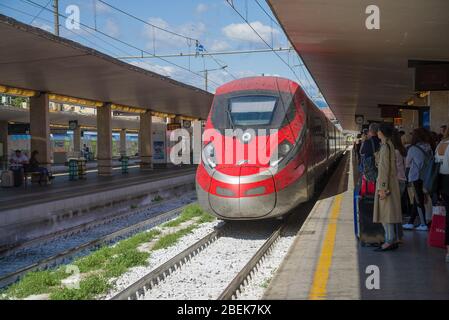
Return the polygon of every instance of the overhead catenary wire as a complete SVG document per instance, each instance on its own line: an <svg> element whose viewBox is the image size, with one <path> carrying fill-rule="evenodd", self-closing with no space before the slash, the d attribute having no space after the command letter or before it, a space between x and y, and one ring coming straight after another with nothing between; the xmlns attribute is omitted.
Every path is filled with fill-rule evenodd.
<svg viewBox="0 0 449 320"><path fill-rule="evenodd" d="M194 42L199 42L199 39L184 35L168 29L158 26L136 16L126 11L108 3L108 2L101 0L97 0L110 8L138 21L152 27L153 33L153 55L156 56L155 47L155 34L154 30L157 29L165 32L172 35L180 37L185 39L189 42L187 43ZM216 57L211 56L212 58L218 66L222 67L222 64L219 63L215 58ZM235 79L237 78L231 73L228 70L224 69L224 71L230 75ZM189 65L189 69L190 71L190 67ZM190 61L189 64L190 66Z"/></svg>
<svg viewBox="0 0 449 320"><path fill-rule="evenodd" d="M298 76L295 71L274 49L257 31L245 17L237 10L233 4L233 3L228 0L227 1L227 2L230 6L241 18L252 30L265 44L284 64L288 67L295 76L299 82L301 82L300 78Z"/></svg>
<svg viewBox="0 0 449 320"><path fill-rule="evenodd" d="M292 49L291 47L287 48L281 48L267 49L253 49L233 51L218 51L210 52L206 50L200 54L195 53L191 53L189 47L189 53L166 54L159 54L155 56L151 55L152 56L124 56L116 57L119 59L132 59L136 58L147 59L147 58L168 57L172 58L177 57L199 56L208 56L231 55L249 54L258 53L265 53L275 51L291 51Z"/></svg>
<svg viewBox="0 0 449 320"><path fill-rule="evenodd" d="M111 8L112 9L117 11L125 15L141 22L156 29L163 31L167 33L193 41L199 40L192 37L186 36L181 34L156 25L142 19L124 10L114 6L105 1L101 0L96 0Z"/></svg>
<svg viewBox="0 0 449 320"><path fill-rule="evenodd" d="M259 7L267 16L268 18L278 26L281 27L278 21L271 16L260 3L259 0L254 0L255 2Z"/></svg>
<svg viewBox="0 0 449 320"><path fill-rule="evenodd" d="M34 21L41 15L44 10L44 8L41 8L38 13L34 16L33 17L31 21L29 23L30 25L33 24ZM45 8L49 7L48 6L52 0L48 0L47 4L46 2Z"/></svg>
<svg viewBox="0 0 449 320"><path fill-rule="evenodd" d="M83 39L97 47L101 48L106 52L107 52L112 55L110 56L115 56L116 54L109 50L101 46L96 43L91 41L87 38L72 30L68 29L63 25L64 29L65 29L75 35ZM105 43L119 51L125 54L129 55L130 53L114 45L102 38L96 35L90 31L86 29L82 29L84 31L92 36L97 39ZM40 7L40 6L29 2L28 0L19 0L29 5ZM14 8L8 7L9 8L16 11L26 15L31 16L31 15L27 13ZM141 64L143 64L151 68L154 68L155 66L145 62ZM38 19L51 23L53 22L46 19L40 18ZM211 81L212 82L217 85L220 85L215 82ZM93 30L97 32L99 31L97 30ZM198 76L201 77L200 73Z"/></svg>
<svg viewBox="0 0 449 320"><path fill-rule="evenodd" d="M229 5L241 18L252 30L265 44L290 70L296 78L303 88L304 86L300 78L297 74L293 67L278 54L274 49L257 31L251 24L239 11L234 5L232 0L226 0L226 1ZM306 81L308 81L310 87L312 87L309 80L308 79L306 75ZM306 91L305 91L307 95L311 98L310 94ZM306 73L303 70L304 74Z"/></svg>
<svg viewBox="0 0 449 320"><path fill-rule="evenodd" d="M118 42L124 45L134 49L140 52L147 53L145 54L153 55L153 54L147 51L127 42L110 35L100 30L96 30L92 27L81 22L79 22L80 25L93 31L97 32L102 35L113 40ZM201 78L205 78L201 74L190 70L189 69L163 58L159 57L157 58L167 63L177 67L185 71L192 73ZM22 0L39 7L43 8L48 11L53 12L53 11L49 9L42 6L42 5L31 0ZM63 18L67 19L68 17L60 13L58 15ZM218 86L221 85L216 82L211 80L211 82Z"/></svg>
<svg viewBox="0 0 449 320"><path fill-rule="evenodd" d="M110 54L114 55L115 53L111 51L110 50L98 45L87 38L83 36L78 34L72 30L68 29L64 26L63 27L64 29L68 31L90 43L102 49ZM19 9L11 7L7 5L3 4L0 3L0 6L2 6L6 8L24 15L31 17L33 17L33 15L29 13L23 11ZM40 17L36 17L36 20L39 20L44 21L48 23L52 23L53 21Z"/></svg>

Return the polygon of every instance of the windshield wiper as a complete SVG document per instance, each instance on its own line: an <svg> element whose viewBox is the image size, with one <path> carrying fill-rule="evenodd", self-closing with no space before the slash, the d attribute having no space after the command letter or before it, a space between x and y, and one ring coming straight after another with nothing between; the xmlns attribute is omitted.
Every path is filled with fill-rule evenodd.
<svg viewBox="0 0 449 320"><path fill-rule="evenodd" d="M229 109L226 109L226 113L227 113L230 125L233 130L234 128L234 124L232 120L232 117Z"/></svg>

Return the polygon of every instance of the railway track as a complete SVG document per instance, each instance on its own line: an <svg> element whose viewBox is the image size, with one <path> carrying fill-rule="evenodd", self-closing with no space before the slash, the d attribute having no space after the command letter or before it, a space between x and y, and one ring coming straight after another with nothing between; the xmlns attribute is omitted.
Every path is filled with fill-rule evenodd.
<svg viewBox="0 0 449 320"><path fill-rule="evenodd" d="M127 218L131 216L152 208L157 205L158 206L168 203L171 199L169 200L165 200L158 202L149 204L135 209L131 209L124 212L119 210L118 212L108 216L98 219L77 225L63 230L51 233L47 235L42 236L11 246L5 249L0 250L0 259L9 255L13 254L19 250L28 248L36 245L37 244L41 245L53 241L58 238L66 238L80 233L99 226L114 222L118 220L122 220Z"/></svg>
<svg viewBox="0 0 449 320"><path fill-rule="evenodd" d="M147 293L160 284L163 280L168 278L172 273L181 268L193 260L195 256L209 247L221 237L226 234L228 226L223 224L207 235L149 273L123 290L113 296L110 300L134 300L143 299ZM282 226L277 227L259 248L255 254L251 258L237 274L222 292L217 299L223 300L232 299L236 297L240 291L248 282L251 277L265 257L269 254L279 238L281 237L285 224L280 225Z"/></svg>
<svg viewBox="0 0 449 320"><path fill-rule="evenodd" d="M248 283L251 279L254 274L257 270L258 266L262 263L264 258L270 253L273 247L280 238L285 225L282 225L276 229L260 248L248 262L244 267L234 278L231 282L221 294L218 298L218 300L232 300L238 296L241 291Z"/></svg>
<svg viewBox="0 0 449 320"><path fill-rule="evenodd" d="M187 205L185 205L169 211L161 213L139 222L129 226L127 226L108 234L61 252L24 267L0 277L0 288L4 287L16 281L27 273L32 271L45 269L65 262L83 251L92 249L112 242L121 238L126 237L150 227L164 222L171 219L180 214ZM65 237L85 229L81 226L75 228L68 234L64 234ZM107 222L103 221L100 224L106 224ZM129 213L128 216L133 213ZM94 226L88 226L91 228ZM97 223L96 226L100 223Z"/></svg>

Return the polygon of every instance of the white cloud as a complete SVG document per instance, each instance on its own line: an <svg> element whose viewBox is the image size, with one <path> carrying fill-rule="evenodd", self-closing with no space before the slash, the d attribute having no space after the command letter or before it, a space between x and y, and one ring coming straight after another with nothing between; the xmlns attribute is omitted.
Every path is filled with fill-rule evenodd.
<svg viewBox="0 0 449 320"><path fill-rule="evenodd" d="M230 48L230 44L228 42L220 40L214 40L210 47L210 50L213 51L222 51L226 50Z"/></svg>
<svg viewBox="0 0 449 320"><path fill-rule="evenodd" d="M147 41L146 48L153 50L153 39L154 37L156 49L176 49L181 48L185 50L189 44L194 50L195 43L189 43L186 39L146 25L144 28L143 34ZM169 30L181 35L197 39L203 35L206 29L205 24L201 22L197 23L188 23L178 26L171 26L168 22L161 18L153 18L148 18L148 22L158 27Z"/></svg>
<svg viewBox="0 0 449 320"><path fill-rule="evenodd" d="M238 78L243 78L248 77L259 76L261 75L251 70L240 70L234 75Z"/></svg>
<svg viewBox="0 0 449 320"><path fill-rule="evenodd" d="M54 28L51 26L47 24L34 21L32 25L35 27L39 28L52 33L54 32Z"/></svg>
<svg viewBox="0 0 449 320"><path fill-rule="evenodd" d="M99 14L103 14L112 12L112 8L106 5L101 2L97 1L95 1L95 8L97 13Z"/></svg>
<svg viewBox="0 0 449 320"><path fill-rule="evenodd" d="M201 14L207 11L208 10L208 6L206 4L200 3L196 8L196 12L199 14Z"/></svg>
<svg viewBox="0 0 449 320"><path fill-rule="evenodd" d="M257 32L266 42L271 43L271 37L280 34L279 30L273 28L258 21L250 22L251 27L245 23L235 23L225 26L222 30L223 34L228 38L232 40L242 41L256 43L261 43L262 41L256 33L252 29L256 30Z"/></svg>
<svg viewBox="0 0 449 320"><path fill-rule="evenodd" d="M170 78L193 86L205 90L205 82L203 77L195 75L188 71L178 68L174 66L162 66L164 65L146 63L141 61L135 61L129 63L136 66L156 73ZM230 81L233 79L226 71L222 70L217 70L208 74L208 90L213 92L217 86L217 84L220 85Z"/></svg>
<svg viewBox="0 0 449 320"><path fill-rule="evenodd" d="M107 19L105 27L105 30L107 34L113 37L118 37L120 34L120 29L118 25L115 21L111 19Z"/></svg>
<svg viewBox="0 0 449 320"><path fill-rule="evenodd" d="M172 78L177 75L178 70L173 66L165 66L154 64L147 63L140 61L134 61L129 63L133 65L156 73L164 76Z"/></svg>

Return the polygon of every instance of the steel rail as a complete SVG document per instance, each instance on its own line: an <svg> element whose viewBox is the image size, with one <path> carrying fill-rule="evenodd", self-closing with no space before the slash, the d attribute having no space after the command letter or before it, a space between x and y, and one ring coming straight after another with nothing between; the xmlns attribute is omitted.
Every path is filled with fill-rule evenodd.
<svg viewBox="0 0 449 320"><path fill-rule="evenodd" d="M139 231L152 224L159 224L179 214L187 205L177 208L157 215L129 226L120 229L109 234L58 253L50 257L43 259L40 261L29 265L6 275L0 277L0 288L9 285L27 273L32 271L44 269L62 263L77 253L89 249L111 242L116 239Z"/></svg>
<svg viewBox="0 0 449 320"><path fill-rule="evenodd" d="M136 300L145 295L145 292L155 286L173 272L189 261L195 256L217 240L223 234L224 226L223 224L222 226L218 227L213 231L172 258L158 267L111 298L111 300Z"/></svg>
<svg viewBox="0 0 449 320"><path fill-rule="evenodd" d="M282 225L275 230L271 235L259 249L242 269L234 278L226 288L220 295L217 299L220 300L231 300L236 297L241 291L243 287L247 285L249 280L253 277L254 273L263 261L266 255L267 255L271 252L274 245L280 238L285 225Z"/></svg>

